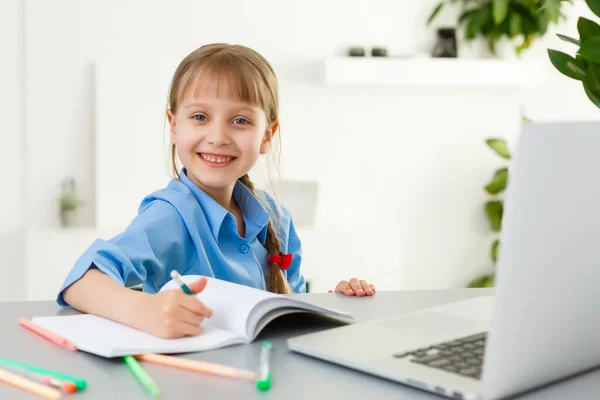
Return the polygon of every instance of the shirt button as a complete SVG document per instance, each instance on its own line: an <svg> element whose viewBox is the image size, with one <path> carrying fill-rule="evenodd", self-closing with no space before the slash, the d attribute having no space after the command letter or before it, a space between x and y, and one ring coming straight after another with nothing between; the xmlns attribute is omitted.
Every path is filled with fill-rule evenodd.
<svg viewBox="0 0 600 400"><path fill-rule="evenodd" d="M245 245L242 245L240 248L241 252L243 253L247 253L249 250L249 246Z"/></svg>

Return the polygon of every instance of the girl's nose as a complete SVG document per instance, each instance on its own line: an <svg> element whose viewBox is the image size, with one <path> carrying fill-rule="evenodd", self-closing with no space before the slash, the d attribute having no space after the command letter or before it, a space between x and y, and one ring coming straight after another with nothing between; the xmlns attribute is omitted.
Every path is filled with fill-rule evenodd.
<svg viewBox="0 0 600 400"><path fill-rule="evenodd" d="M227 129L227 127L220 124L215 124L211 130L207 138L209 143L215 146L222 146L227 145L231 143Z"/></svg>

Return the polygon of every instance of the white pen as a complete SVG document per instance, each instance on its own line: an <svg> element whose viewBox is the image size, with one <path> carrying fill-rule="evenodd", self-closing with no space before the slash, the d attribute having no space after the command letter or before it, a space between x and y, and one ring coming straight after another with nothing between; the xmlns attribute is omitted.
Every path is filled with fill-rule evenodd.
<svg viewBox="0 0 600 400"><path fill-rule="evenodd" d="M189 287L185 284L181 278L181 276L176 270L172 270L170 274L171 278L180 286L185 293L190 294L194 294Z"/></svg>

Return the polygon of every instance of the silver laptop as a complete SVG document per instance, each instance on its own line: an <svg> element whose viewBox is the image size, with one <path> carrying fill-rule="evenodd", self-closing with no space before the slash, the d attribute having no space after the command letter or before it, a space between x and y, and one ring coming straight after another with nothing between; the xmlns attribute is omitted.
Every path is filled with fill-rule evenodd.
<svg viewBox="0 0 600 400"><path fill-rule="evenodd" d="M291 350L386 378L452 398L465 399L496 399L520 393L600 365L600 313L598 307L600 285L600 123L530 123L524 125L510 169L494 297L481 297L423 310L391 319L355 324L288 339Z"/></svg>

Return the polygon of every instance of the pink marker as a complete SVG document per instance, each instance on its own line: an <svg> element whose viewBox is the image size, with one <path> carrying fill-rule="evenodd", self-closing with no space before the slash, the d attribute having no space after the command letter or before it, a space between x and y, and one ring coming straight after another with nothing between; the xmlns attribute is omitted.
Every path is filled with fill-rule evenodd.
<svg viewBox="0 0 600 400"><path fill-rule="evenodd" d="M73 343L66 339L40 326L35 324L28 320L24 318L19 318L18 321L20 325L34 332L52 342L71 351L76 351L77 347Z"/></svg>

